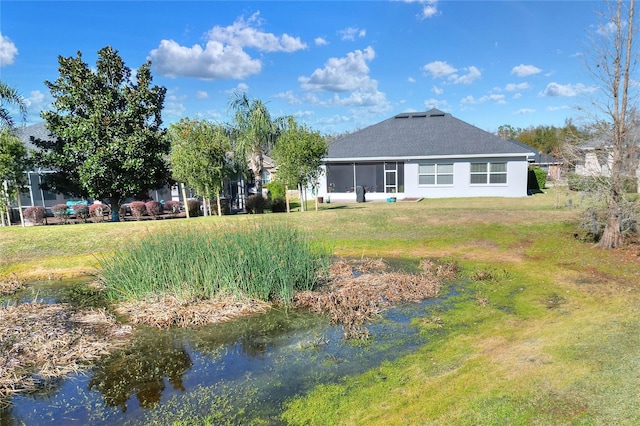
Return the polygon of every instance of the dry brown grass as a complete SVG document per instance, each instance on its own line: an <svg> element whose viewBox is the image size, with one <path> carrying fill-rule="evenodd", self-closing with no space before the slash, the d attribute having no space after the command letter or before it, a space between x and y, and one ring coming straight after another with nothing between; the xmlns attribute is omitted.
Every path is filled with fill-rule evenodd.
<svg viewBox="0 0 640 426"><path fill-rule="evenodd" d="M442 279L451 278L455 275L456 266L452 264L440 264L427 260L421 262L422 273L412 274L400 272L389 272L386 264L380 260L365 259L358 261L338 261L331 266L327 285L320 291L310 291L300 292L295 295L293 303L295 307L308 309L313 312L326 314L330 316L332 323L343 325L345 338L367 339L370 334L364 324L371 320L386 308L394 304L406 302L415 302L438 296Z"/></svg>
<svg viewBox="0 0 640 426"><path fill-rule="evenodd" d="M85 369L91 362L127 341L124 337L132 332L131 327L118 323L113 316L102 309L78 310L67 304L52 305L35 302L0 308L0 386L0 405L7 404L10 396L15 393L33 391L47 385L51 380Z"/></svg>
<svg viewBox="0 0 640 426"><path fill-rule="evenodd" d="M255 300L237 301L228 298L216 300L206 300L184 303L172 297L168 297L154 301L124 302L119 304L115 309L118 314L123 315L131 322L135 324L142 324L159 328L197 326L228 321L239 317L266 312L270 307L269 303Z"/></svg>
<svg viewBox="0 0 640 426"><path fill-rule="evenodd" d="M20 290L26 285L25 281L20 279L17 274L13 273L4 281L0 281L0 296L12 294Z"/></svg>

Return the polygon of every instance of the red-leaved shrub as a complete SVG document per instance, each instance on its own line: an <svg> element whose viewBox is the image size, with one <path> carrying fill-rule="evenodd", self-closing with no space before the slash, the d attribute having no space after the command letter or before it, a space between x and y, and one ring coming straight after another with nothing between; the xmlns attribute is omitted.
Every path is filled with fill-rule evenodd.
<svg viewBox="0 0 640 426"><path fill-rule="evenodd" d="M33 223L34 224L39 225L43 223L46 215L46 209L42 206L33 206L25 209L24 214L25 219Z"/></svg>
<svg viewBox="0 0 640 426"><path fill-rule="evenodd" d="M96 204L92 204L89 208L89 214L93 219L96 222L103 222L104 220L104 216L109 213L109 209L107 205L100 203L94 203Z"/></svg>
<svg viewBox="0 0 640 426"><path fill-rule="evenodd" d="M245 208L248 213L255 214L260 214L264 213L264 211L267 201L262 195L254 194L247 197L246 201Z"/></svg>
<svg viewBox="0 0 640 426"><path fill-rule="evenodd" d="M129 204L129 207L131 211L132 216L137 220L141 220L142 216L144 216L146 212L146 207L144 202L140 201L134 201Z"/></svg>
<svg viewBox="0 0 640 426"><path fill-rule="evenodd" d="M153 219L157 219L157 217L163 214L163 207L161 203L157 201L152 200L145 203L147 214L153 217Z"/></svg>
<svg viewBox="0 0 640 426"><path fill-rule="evenodd" d="M68 220L70 215L67 204L57 204L52 207L52 211L55 217L60 218L64 224L68 223Z"/></svg>
<svg viewBox="0 0 640 426"><path fill-rule="evenodd" d="M89 215L89 209L88 205L84 204L76 204L72 207L75 213L77 219L83 223L86 223L88 219Z"/></svg>
<svg viewBox="0 0 640 426"><path fill-rule="evenodd" d="M164 210L171 214L175 216L176 215L180 213L181 207L180 203L177 201L171 200L164 202Z"/></svg>
<svg viewBox="0 0 640 426"><path fill-rule="evenodd" d="M187 207L189 214L190 217L195 217L199 216L200 212L200 208L201 204L199 200L193 199L188 199L187 202Z"/></svg>

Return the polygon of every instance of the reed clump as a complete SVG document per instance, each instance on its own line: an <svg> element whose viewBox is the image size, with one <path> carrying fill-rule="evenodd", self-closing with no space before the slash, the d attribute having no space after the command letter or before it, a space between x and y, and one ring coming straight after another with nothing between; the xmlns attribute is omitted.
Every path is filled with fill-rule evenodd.
<svg viewBox="0 0 640 426"><path fill-rule="evenodd" d="M114 256L100 259L102 269L98 280L104 287L109 298L115 302L158 302L170 299L181 305L201 301L213 301L225 298L240 301L254 300L288 304L296 291L314 289L326 277L330 259L330 250L314 243L305 234L286 224L245 224L237 227L201 228L193 227L168 230L158 234L148 235L138 241L132 243L128 249L116 252Z"/></svg>

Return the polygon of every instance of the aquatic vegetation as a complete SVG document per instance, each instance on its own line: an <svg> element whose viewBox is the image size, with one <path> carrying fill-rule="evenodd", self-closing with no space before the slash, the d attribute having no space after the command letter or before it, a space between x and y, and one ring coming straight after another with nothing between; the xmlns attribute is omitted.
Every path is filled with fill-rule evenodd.
<svg viewBox="0 0 640 426"><path fill-rule="evenodd" d="M312 242L307 235L286 224L272 224L246 225L236 227L219 227L171 229L155 234L149 234L137 241L132 241L128 249L119 251L109 257L105 256L100 259L102 269L98 278L105 287L108 297L114 301L155 301L171 296L182 303L214 299L222 296L240 300L253 299L289 303L295 291L313 289L320 283L330 262L330 250Z"/></svg>

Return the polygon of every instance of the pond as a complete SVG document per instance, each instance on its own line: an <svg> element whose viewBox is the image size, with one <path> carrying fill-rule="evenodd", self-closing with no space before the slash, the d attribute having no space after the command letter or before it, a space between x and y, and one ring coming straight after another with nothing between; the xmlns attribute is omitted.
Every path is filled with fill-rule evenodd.
<svg viewBox="0 0 640 426"><path fill-rule="evenodd" d="M411 322L412 318L429 315L428 307L442 302L442 298L421 302L387 310L377 321L368 325L370 337L367 342L344 341L342 327L330 325L327 319L307 313L272 310L266 314L198 328L161 330L143 328L129 346L101 359L92 370L51 383L35 394L14 396L10 408L0 409L0 425L37 424L91 425L121 424L134 425L155 422L165 425L185 418L194 419L209 416L226 424L281 424L279 416L287 399L311 390L318 384L337 382L343 377L358 374L401 356L426 343L426 339ZM57 303L69 297L68 286L41 285L27 289L13 300L32 301L34 294L50 303Z"/></svg>

